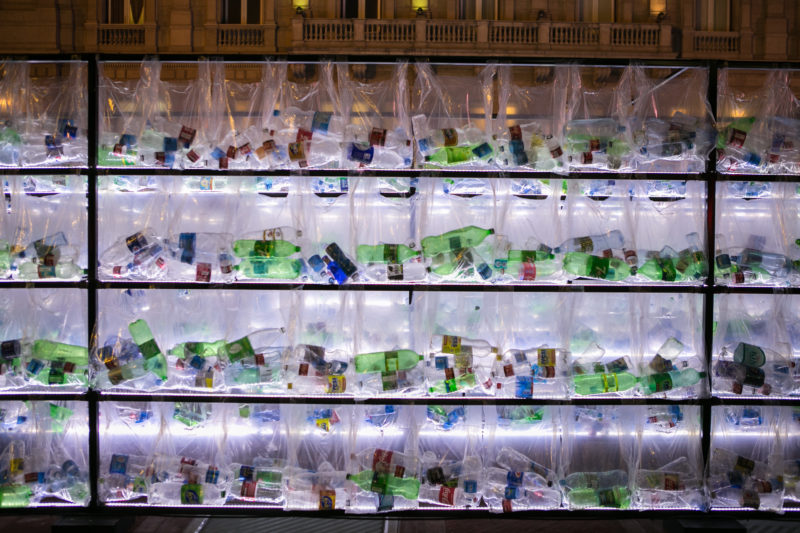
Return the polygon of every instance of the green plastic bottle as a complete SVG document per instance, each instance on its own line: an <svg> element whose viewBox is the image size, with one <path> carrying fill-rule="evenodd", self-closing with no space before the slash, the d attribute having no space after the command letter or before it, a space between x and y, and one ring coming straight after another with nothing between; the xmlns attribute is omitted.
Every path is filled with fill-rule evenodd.
<svg viewBox="0 0 800 533"><path fill-rule="evenodd" d="M577 507L607 507L624 509L628 507L630 503L630 490L626 487L615 486L607 489L573 489L568 494L568 498L571 505Z"/></svg>
<svg viewBox="0 0 800 533"><path fill-rule="evenodd" d="M30 504L30 500L32 493L29 487L25 485L8 485L4 486L0 486L0 508L13 508L26 507Z"/></svg>
<svg viewBox="0 0 800 533"><path fill-rule="evenodd" d="M355 369L357 373L380 372L392 372L400 370L408 370L414 368L424 357L411 350L404 349L390 351L359 354L354 356Z"/></svg>
<svg viewBox="0 0 800 533"><path fill-rule="evenodd" d="M524 262L528 261L541 262L554 259L556 255L542 250L512 250L509 251L508 260L510 262L514 261L519 262Z"/></svg>
<svg viewBox="0 0 800 533"><path fill-rule="evenodd" d="M387 473L377 472L370 470L366 470L355 474L347 474L346 478L358 486L362 490L373 492L384 495L401 496L409 500L416 500L419 494L420 480L414 477L400 478Z"/></svg>
<svg viewBox="0 0 800 533"><path fill-rule="evenodd" d="M436 394L444 394L456 392L467 387L474 387L476 384L476 379L474 373L465 373L450 379L442 380L430 387L429 392Z"/></svg>
<svg viewBox="0 0 800 533"><path fill-rule="evenodd" d="M246 277L251 278L288 279L295 279L300 276L302 270L302 266L299 260L287 258L275 257L276 258L250 259L246 259L233 268L243 273Z"/></svg>
<svg viewBox="0 0 800 533"><path fill-rule="evenodd" d="M193 342L191 341L178 344L169 350L169 355L180 358L189 358L196 355L206 358L218 355L222 353L226 345L225 339L211 342Z"/></svg>
<svg viewBox="0 0 800 533"><path fill-rule="evenodd" d="M301 251L301 248L288 241L282 240L234 240L233 250L235 255L242 258L253 257L262 257L266 258L277 257L288 257L296 253Z"/></svg>
<svg viewBox="0 0 800 533"><path fill-rule="evenodd" d="M628 372L620 372L616 373L601 373L577 375L573 377L575 394L584 395L602 394L612 392L620 392L628 390L634 387L637 382L637 378L632 374Z"/></svg>
<svg viewBox="0 0 800 533"><path fill-rule="evenodd" d="M357 261L363 263L387 263L398 264L420 255L419 251L414 250L408 246L403 244L381 244L377 245L357 245Z"/></svg>
<svg viewBox="0 0 800 533"><path fill-rule="evenodd" d="M755 122L755 117L741 117L735 119L721 131L718 136L717 145L717 149L724 149L727 145L730 132L735 129L743 132L747 135Z"/></svg>
<svg viewBox="0 0 800 533"><path fill-rule="evenodd" d="M683 275L678 272L675 267L675 261L671 258L654 257L646 261L642 266L637 269L636 273L644 276L653 281L664 281L668 282L683 281Z"/></svg>
<svg viewBox="0 0 800 533"><path fill-rule="evenodd" d="M460 164L479 159L489 159L493 153L493 148L486 142L469 146L461 146L443 147L432 154L425 157L425 162L440 166L447 166Z"/></svg>
<svg viewBox="0 0 800 533"><path fill-rule="evenodd" d="M4 278L7 274L11 267L11 255L10 246L8 242L0 238L0 273Z"/></svg>
<svg viewBox="0 0 800 533"><path fill-rule="evenodd" d="M592 255L581 252L567 252L564 257L563 263L563 267L566 272L579 276L608 280L609 281L620 281L625 279L630 276L631 272L630 267L622 260L615 257L605 258Z"/></svg>
<svg viewBox="0 0 800 533"><path fill-rule="evenodd" d="M128 325L128 328L131 334L133 341L136 343L145 359L145 369L151 372L163 380L167 380L167 367L166 360L155 340L151 331L146 321L140 319Z"/></svg>
<svg viewBox="0 0 800 533"><path fill-rule="evenodd" d="M423 255L429 257L448 252L453 252L465 248L475 247L482 243L485 238L494 233L494 229L484 229L474 226L469 226L455 230L436 236L431 236L423 238L421 242L422 246Z"/></svg>
<svg viewBox="0 0 800 533"><path fill-rule="evenodd" d="M85 347L67 344L43 339L39 339L34 341L32 348L32 356L37 359L52 361L62 361L79 366L84 366L88 365L88 349Z"/></svg>
<svg viewBox="0 0 800 533"><path fill-rule="evenodd" d="M693 386L706 376L704 372L699 372L692 368L686 368L686 369L648 375L640 379L645 393L649 394L668 391L674 389Z"/></svg>

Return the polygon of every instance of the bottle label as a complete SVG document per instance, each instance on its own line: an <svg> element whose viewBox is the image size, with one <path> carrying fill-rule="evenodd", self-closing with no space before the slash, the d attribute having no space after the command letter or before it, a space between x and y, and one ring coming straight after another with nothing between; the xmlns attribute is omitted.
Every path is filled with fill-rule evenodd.
<svg viewBox="0 0 800 533"><path fill-rule="evenodd" d="M289 159L294 162L305 161L306 157L305 152L305 147L303 142L296 142L292 143L289 143L287 147Z"/></svg>
<svg viewBox="0 0 800 533"><path fill-rule="evenodd" d="M734 470L738 471L748 476L752 473L755 467L755 463L753 460L746 458L742 456L738 456L734 466Z"/></svg>
<svg viewBox="0 0 800 533"><path fill-rule="evenodd" d="M372 146L376 145L380 146L384 146L386 138L386 129L377 128L373 128L370 134L369 141L370 145Z"/></svg>
<svg viewBox="0 0 800 533"><path fill-rule="evenodd" d="M760 497L757 491L753 490L743 490L742 495L742 506L747 508L758 509L760 506Z"/></svg>
<svg viewBox="0 0 800 533"><path fill-rule="evenodd" d="M212 267L210 263L201 263L196 263L196 281L201 282L210 282L211 276Z"/></svg>
<svg viewBox="0 0 800 533"><path fill-rule="evenodd" d="M748 133L732 127L728 141L729 145L742 148L745 141L747 134Z"/></svg>
<svg viewBox="0 0 800 533"><path fill-rule="evenodd" d="M387 266L387 276L388 280L395 281L400 281L404 279L403 270L403 265L396 263L388 263Z"/></svg>
<svg viewBox="0 0 800 533"><path fill-rule="evenodd" d="M125 474L127 470L127 465L129 457L126 455L118 455L114 454L111 458L109 470L109 473L114 474Z"/></svg>
<svg viewBox="0 0 800 533"><path fill-rule="evenodd" d="M483 142L483 143L479 145L472 149L472 153L479 158L484 158L492 154L492 148L487 142ZM522 155L526 157L524 157L524 162L516 163L521 165L527 163L527 157L523 150Z"/></svg>
<svg viewBox="0 0 800 533"><path fill-rule="evenodd" d="M334 490L320 490L319 495L319 510L331 510L335 509L336 494Z"/></svg>
<svg viewBox="0 0 800 533"><path fill-rule="evenodd" d="M376 472L388 472L392 459L394 452L390 450L376 449L373 455L372 470Z"/></svg>
<svg viewBox="0 0 800 533"><path fill-rule="evenodd" d="M182 126L181 130L178 137L178 141L179 141L183 144L184 148L188 148L194 140L196 134L196 130L192 128L186 126Z"/></svg>
<svg viewBox="0 0 800 533"><path fill-rule="evenodd" d="M477 493L477 480L465 480L464 482L464 486L463 488L465 493L469 494L473 494Z"/></svg>
<svg viewBox="0 0 800 533"><path fill-rule="evenodd" d="M461 352L462 346L462 340L460 336L442 335L442 347L441 349L442 353L451 354L457 354Z"/></svg>
<svg viewBox="0 0 800 533"><path fill-rule="evenodd" d="M502 504L503 513L504 512L509 513L513 511L512 506L512 501L509 499L503 499Z"/></svg>
<svg viewBox="0 0 800 533"><path fill-rule="evenodd" d="M604 507L618 507L618 503L614 489L602 489L596 491L597 498L600 505Z"/></svg>
<svg viewBox="0 0 800 533"><path fill-rule="evenodd" d="M509 127L509 131L510 139L513 140L522 140L522 136L521 127L518 125L514 125Z"/></svg>
<svg viewBox="0 0 800 533"><path fill-rule="evenodd" d="M140 351L145 359L149 359L157 356L161 354L160 348L158 346L155 340L152 338L144 343L138 345Z"/></svg>
<svg viewBox="0 0 800 533"><path fill-rule="evenodd" d="M457 353L454 355L455 367L461 369L469 368L472 367L473 361L473 357L471 351L471 347L462 347L461 353Z"/></svg>
<svg viewBox="0 0 800 533"><path fill-rule="evenodd" d="M750 368L758 368L764 365L766 361L765 353L760 347L745 343L739 343L734 352L734 361Z"/></svg>
<svg viewBox="0 0 800 533"><path fill-rule="evenodd" d="M386 351L385 354L385 372L395 372L399 369L398 366L398 351Z"/></svg>
<svg viewBox="0 0 800 533"><path fill-rule="evenodd" d="M524 473L522 472L515 472L509 471L507 474L507 486L520 487L523 485L523 481Z"/></svg>
<svg viewBox="0 0 800 533"><path fill-rule="evenodd" d="M602 379L604 387L604 392L610 392L608 391L614 392L618 391L618 384L617 375L612 373L613 374L602 374Z"/></svg>
<svg viewBox="0 0 800 533"><path fill-rule="evenodd" d="M327 393L334 394L340 393L344 393L346 389L346 380L345 376L328 376L328 380Z"/></svg>
<svg viewBox="0 0 800 533"><path fill-rule="evenodd" d="M394 499L394 495L384 494L380 494L379 496L378 511L388 511L393 509Z"/></svg>
<svg viewBox="0 0 800 533"><path fill-rule="evenodd" d="M448 393L456 392L458 389L457 383L456 383L455 379L448 379L444 381L445 390L447 394Z"/></svg>
<svg viewBox="0 0 800 533"><path fill-rule="evenodd" d="M15 358L21 355L21 346L19 340L11 340L7 341L3 341L0 345L0 354L4 360L9 360Z"/></svg>
<svg viewBox="0 0 800 533"><path fill-rule="evenodd" d="M445 377L446 380L454 380L455 378L454 369L449 367L444 369Z"/></svg>
<svg viewBox="0 0 800 533"><path fill-rule="evenodd" d="M681 490L680 485L680 478L678 474L664 474L664 490L670 491L674 491Z"/></svg>
<svg viewBox="0 0 800 533"><path fill-rule="evenodd" d="M526 261L521 264L520 272L520 276L523 281L534 281L536 278L536 266L534 262L530 261Z"/></svg>
<svg viewBox="0 0 800 533"><path fill-rule="evenodd" d="M503 366L503 370L504 374L505 377L509 377L514 376L514 372L513 365L509 363Z"/></svg>
<svg viewBox="0 0 800 533"><path fill-rule="evenodd" d="M504 499L507 501L513 500L518 498L521 491L521 487L511 486L506 486L504 490Z"/></svg>
<svg viewBox="0 0 800 533"><path fill-rule="evenodd" d="M348 156L350 160L359 162L363 164L369 164L372 162L374 155L374 149L371 145L369 148L363 149L359 148L355 143L351 143L350 150Z"/></svg>
<svg viewBox="0 0 800 533"><path fill-rule="evenodd" d="M209 466L205 476L205 483L212 484L217 484L219 477L219 469L214 466Z"/></svg>
<svg viewBox="0 0 800 533"><path fill-rule="evenodd" d="M606 366L609 372L617 373L627 371L629 367L628 366L626 361L624 357L619 358L614 360L606 364Z"/></svg>
<svg viewBox="0 0 800 533"><path fill-rule="evenodd" d="M399 263L398 252L398 244L387 244L383 246L383 260L389 263Z"/></svg>
<svg viewBox="0 0 800 533"><path fill-rule="evenodd" d="M398 376L396 372L390 373L382 373L382 387L384 391L392 391L398 389Z"/></svg>
<svg viewBox="0 0 800 533"><path fill-rule="evenodd" d="M454 505L455 497L455 493L456 489L452 487L445 486L441 486L438 497L438 501L443 504L448 505Z"/></svg>
<svg viewBox="0 0 800 533"><path fill-rule="evenodd" d="M593 251L593 242L590 236L584 236L586 237L581 237L577 239L577 244L580 251L585 253L589 253Z"/></svg>
<svg viewBox="0 0 800 533"><path fill-rule="evenodd" d="M203 486L200 484L186 484L181 486L181 503L189 505L199 505L203 503Z"/></svg>
<svg viewBox="0 0 800 533"><path fill-rule="evenodd" d="M438 466L430 468L426 471L426 478L428 482L433 485L440 485L445 483L445 478L444 473L442 468Z"/></svg>
<svg viewBox="0 0 800 533"><path fill-rule="evenodd" d="M649 367L657 373L665 373L671 371L673 368L673 364L670 360L663 358L660 354L656 354L649 364Z"/></svg>
<svg viewBox="0 0 800 533"><path fill-rule="evenodd" d="M314 113L312 120L312 126L311 124L312 131L327 134L332 116L332 112L322 112L318 111Z"/></svg>
<svg viewBox="0 0 800 533"><path fill-rule="evenodd" d="M458 143L458 135L456 130L452 128L446 128L441 130L444 140L444 146L447 147L456 146Z"/></svg>
<svg viewBox="0 0 800 533"><path fill-rule="evenodd" d="M250 499L255 498L256 490L257 486L257 482L253 481L244 481L241 486L240 495L244 498Z"/></svg>
<svg viewBox="0 0 800 533"><path fill-rule="evenodd" d="M255 355L255 354L248 337L244 337L227 345L226 348L230 362L234 363L246 357Z"/></svg>
<svg viewBox="0 0 800 533"><path fill-rule="evenodd" d="M538 348L537 351L538 362L539 366L544 367L555 367L556 361L556 349L548 348Z"/></svg>
<svg viewBox="0 0 800 533"><path fill-rule="evenodd" d="M650 376L651 384L655 392L663 392L667 391L672 390L673 384L671 376L667 373L662 373L660 374L654 374Z"/></svg>

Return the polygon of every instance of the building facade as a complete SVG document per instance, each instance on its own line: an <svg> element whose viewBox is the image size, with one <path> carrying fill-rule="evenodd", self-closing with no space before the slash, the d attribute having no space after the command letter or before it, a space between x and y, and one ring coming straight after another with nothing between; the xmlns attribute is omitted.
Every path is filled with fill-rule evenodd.
<svg viewBox="0 0 800 533"><path fill-rule="evenodd" d="M0 0L0 53L266 54L280 56L315 54L441 56L627 58L658 59L703 59L787 61L800 60L800 3L795 0Z"/></svg>

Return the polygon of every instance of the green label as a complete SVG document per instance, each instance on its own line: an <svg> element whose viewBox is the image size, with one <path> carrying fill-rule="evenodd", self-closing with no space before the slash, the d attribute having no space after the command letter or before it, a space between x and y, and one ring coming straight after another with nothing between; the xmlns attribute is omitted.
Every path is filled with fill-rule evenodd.
<svg viewBox="0 0 800 533"><path fill-rule="evenodd" d="M227 345L227 349L230 362L236 362L246 357L256 355L247 336L242 338Z"/></svg>
<svg viewBox="0 0 800 533"><path fill-rule="evenodd" d="M663 392L671 390L673 386L672 380L669 374L666 373L662 374L655 374L650 377L651 381L651 386L654 390L654 392Z"/></svg>
<svg viewBox="0 0 800 533"><path fill-rule="evenodd" d="M396 372L398 369L398 351L389 351L385 353L385 368L387 372Z"/></svg>
<svg viewBox="0 0 800 533"><path fill-rule="evenodd" d="M151 339L146 342L138 346L144 358L147 359L157 356L161 353L160 349L154 339Z"/></svg>
<svg viewBox="0 0 800 533"><path fill-rule="evenodd" d="M203 486L200 484L186 484L181 486L181 503L189 505L199 505L203 503Z"/></svg>

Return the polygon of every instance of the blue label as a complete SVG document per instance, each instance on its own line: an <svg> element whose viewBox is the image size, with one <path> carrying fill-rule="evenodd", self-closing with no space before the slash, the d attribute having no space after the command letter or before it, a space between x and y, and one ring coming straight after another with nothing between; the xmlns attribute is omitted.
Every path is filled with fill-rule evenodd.
<svg viewBox="0 0 800 533"><path fill-rule="evenodd" d="M348 157L350 160L357 161L362 163L367 164L371 163L374 155L374 149L371 145L368 149L362 149L358 148L355 144L351 144L349 153Z"/></svg>
<svg viewBox="0 0 800 533"><path fill-rule="evenodd" d="M312 123L312 131L315 132L327 133L332 115L332 112L315 112L313 116Z"/></svg>
<svg viewBox="0 0 800 533"><path fill-rule="evenodd" d="M165 152L172 152L177 151L178 147L178 139L173 137L165 137L163 141L163 148Z"/></svg>
<svg viewBox="0 0 800 533"><path fill-rule="evenodd" d="M492 147L487 143L485 142L472 149L473 154L479 158L483 158L492 154Z"/></svg>
<svg viewBox="0 0 800 533"><path fill-rule="evenodd" d="M183 249L191 250L195 250L196 238L196 233L181 233L179 236L179 247Z"/></svg>
<svg viewBox="0 0 800 533"><path fill-rule="evenodd" d="M202 357L198 355L194 355L190 362L190 366L196 369L201 370L205 363L205 358Z"/></svg>
<svg viewBox="0 0 800 533"><path fill-rule="evenodd" d="M513 500L518 498L519 492L519 487L506 486L504 492L504 498L508 500Z"/></svg>
<svg viewBox="0 0 800 533"><path fill-rule="evenodd" d="M205 482L209 484L215 484L218 482L219 474L219 469L210 466L206 473Z"/></svg>
<svg viewBox="0 0 800 533"><path fill-rule="evenodd" d="M120 139L120 144L124 146L130 147L134 147L138 144L135 136L131 134L123 134Z"/></svg>
<svg viewBox="0 0 800 533"><path fill-rule="evenodd" d="M532 398L533 382L533 376L517 376L516 387L516 396L519 398Z"/></svg>
<svg viewBox="0 0 800 533"><path fill-rule="evenodd" d="M475 480L465 480L464 483L464 492L468 494L473 494L477 493L477 481Z"/></svg>
<svg viewBox="0 0 800 533"><path fill-rule="evenodd" d="M254 474L254 468L251 466L244 466L244 465L240 467L239 475L239 479L245 481L252 481Z"/></svg>
<svg viewBox="0 0 800 533"><path fill-rule="evenodd" d="M112 474L125 474L127 469L128 455L112 455L110 463L109 472Z"/></svg>
<svg viewBox="0 0 800 533"><path fill-rule="evenodd" d="M523 482L524 472L515 472L509 471L507 474L507 482L508 486L518 487L522 486Z"/></svg>
<svg viewBox="0 0 800 533"><path fill-rule="evenodd" d="M438 370L443 370L447 368L448 368L448 357L446 356L438 356L436 357L435 358L435 368Z"/></svg>
<svg viewBox="0 0 800 533"><path fill-rule="evenodd" d="M218 160L221 158L226 156L226 152L221 149L222 148L216 147L215 147L213 151L211 153L211 157L216 160Z"/></svg>

